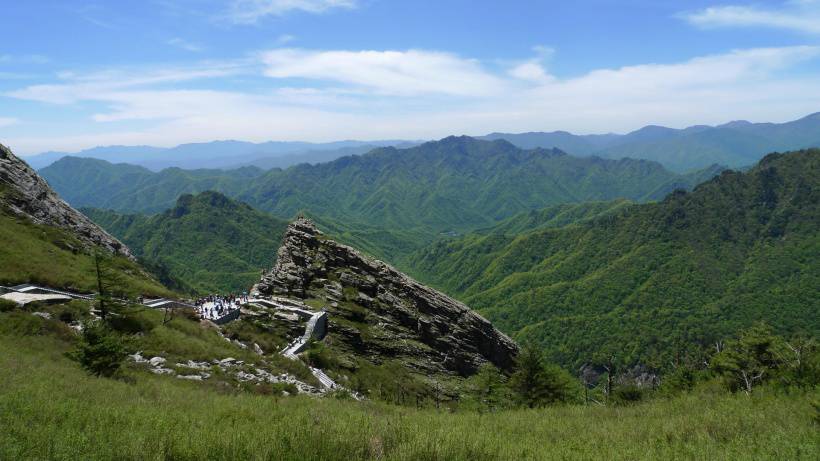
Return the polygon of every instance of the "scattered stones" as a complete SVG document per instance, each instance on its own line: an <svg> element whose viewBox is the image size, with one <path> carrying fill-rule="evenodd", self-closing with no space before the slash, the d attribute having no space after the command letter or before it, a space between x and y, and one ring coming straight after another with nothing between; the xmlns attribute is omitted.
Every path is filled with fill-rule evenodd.
<svg viewBox="0 0 820 461"><path fill-rule="evenodd" d="M162 375L166 374L171 375L175 374L174 370L173 370L169 368L157 367L155 368L151 368L150 371L155 374Z"/></svg>
<svg viewBox="0 0 820 461"><path fill-rule="evenodd" d="M151 366L154 367L159 367L165 363L166 359L162 357L157 356L152 358L148 360Z"/></svg>
<svg viewBox="0 0 820 461"><path fill-rule="evenodd" d="M44 312L33 312L32 315L38 316L43 318L46 319L52 319L51 314Z"/></svg>
<svg viewBox="0 0 820 461"><path fill-rule="evenodd" d="M260 355L264 355L264 351L261 348L257 343L253 343L253 349L256 354Z"/></svg>
<svg viewBox="0 0 820 461"><path fill-rule="evenodd" d="M186 361L188 362L182 363L177 363L176 366L186 368L200 370L209 370L212 365L207 362L198 362L191 360Z"/></svg>

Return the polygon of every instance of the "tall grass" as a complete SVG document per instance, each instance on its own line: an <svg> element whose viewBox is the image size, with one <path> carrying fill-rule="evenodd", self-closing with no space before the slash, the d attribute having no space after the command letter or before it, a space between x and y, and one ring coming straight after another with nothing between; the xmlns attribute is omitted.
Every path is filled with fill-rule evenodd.
<svg viewBox="0 0 820 461"><path fill-rule="evenodd" d="M0 455L0 459L223 459L344 460L367 459L404 460L578 459L819 459L818 431L811 402L819 393L776 396L762 393L750 398L705 391L673 399L620 408L572 406L482 414L471 412L446 413L324 398L276 397L216 391L200 385L170 378L141 375L132 383L90 377L62 355L67 344L48 336L0 336Z"/></svg>
<svg viewBox="0 0 820 461"><path fill-rule="evenodd" d="M4 210L0 209L0 278L0 285L11 285L30 282L58 288L82 291L94 291L97 287L93 263L93 257L84 250L84 245L67 232L55 227L34 224L22 218L7 215ZM116 257L111 260L112 270L122 275L120 284L126 291L149 295L172 296L173 293L148 276L138 265L122 257Z"/></svg>

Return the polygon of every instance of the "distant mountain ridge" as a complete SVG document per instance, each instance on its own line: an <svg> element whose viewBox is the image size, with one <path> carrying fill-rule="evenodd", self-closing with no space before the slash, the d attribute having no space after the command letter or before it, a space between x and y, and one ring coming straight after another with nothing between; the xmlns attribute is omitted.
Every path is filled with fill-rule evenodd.
<svg viewBox="0 0 820 461"><path fill-rule="evenodd" d="M769 152L793 150L820 146L820 111L792 122L780 123L752 123L741 119L716 126L696 125L679 130L656 125L649 125L626 134L602 134L578 135L563 131L515 133L492 133L476 138L488 140L504 139L523 149L544 148L556 148L576 156L598 156L615 159L626 157L656 161L675 171L683 172L718 164L734 168L751 166ZM391 146L402 148L415 146L425 142L416 140L342 141L323 143L269 141L256 143L231 140L184 144L170 148L147 146L113 146L97 147L73 153L61 152L48 152L24 158L32 167L39 170L66 156L101 159L114 163L128 163L142 166L155 171L173 167L189 169L232 169L244 166L255 166L263 169L284 168L302 163L317 163L328 162L344 156L363 154L375 148Z"/></svg>
<svg viewBox="0 0 820 461"><path fill-rule="evenodd" d="M301 163L315 163L333 160L345 155L360 154L378 147L389 146L409 146L419 143L415 141L393 140L359 141L341 141L321 143L273 141L258 143L230 140L199 143L188 143L169 148L149 146L102 146L83 150L75 153L61 152L48 152L24 158L34 169L41 169L67 156L100 159L116 163L128 163L141 166L156 171L173 167L190 169L205 168L227 168L231 169L243 166L259 166L266 169L276 167L282 168Z"/></svg>
<svg viewBox="0 0 820 461"><path fill-rule="evenodd" d="M523 150L506 141L487 141L466 137L450 137L406 149L380 148L360 156L348 156L326 163L263 171L252 167L229 171L168 169L155 173L141 167L123 164L113 165L102 160L65 158L40 171L50 184L75 206L111 209L121 212L158 212L172 207L180 195L215 190L283 219L291 218L300 212L341 223L349 229L358 224L391 231L416 232L431 239L443 232L463 232L492 225L517 213L559 204L623 198L635 201L658 200L677 188L688 189L719 171L719 167L687 175L674 174L655 162L631 159L611 160L594 157L574 157L555 149Z"/></svg>
<svg viewBox="0 0 820 461"><path fill-rule="evenodd" d="M741 120L715 126L697 125L682 129L676 129L653 125L647 126L624 135L613 134L597 135L574 135L564 131L519 133L492 133L481 139L505 139L520 147L528 149L539 147L548 148L555 147L580 156L596 155L606 158L638 158L656 161L675 171L685 171L701 168L713 164L719 164L734 168L751 166L766 154L775 151L788 151L820 146L820 111L794 121L783 123L753 123Z"/></svg>

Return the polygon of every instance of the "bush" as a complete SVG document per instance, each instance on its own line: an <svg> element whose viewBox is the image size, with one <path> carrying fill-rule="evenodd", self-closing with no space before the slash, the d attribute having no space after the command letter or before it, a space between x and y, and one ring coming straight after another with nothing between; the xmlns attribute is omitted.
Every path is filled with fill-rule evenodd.
<svg viewBox="0 0 820 461"><path fill-rule="evenodd" d="M79 341L76 348L71 354L72 358L78 361L85 370L94 375L109 377L115 376L119 371L126 354L122 339L118 334L102 322L90 322L85 324Z"/></svg>
<svg viewBox="0 0 820 461"><path fill-rule="evenodd" d="M645 391L640 387L632 384L619 386L613 390L613 401L618 404L631 404L639 402L644 399Z"/></svg>
<svg viewBox="0 0 820 461"><path fill-rule="evenodd" d="M531 343L524 346L516 360L516 369L510 380L510 387L516 394L517 399L520 404L532 408L571 400L574 380L567 372L559 367L546 363L542 351L535 345Z"/></svg>
<svg viewBox="0 0 820 461"><path fill-rule="evenodd" d="M156 325L156 323L146 315L142 315L142 312L135 312L133 313L124 313L120 315L109 315L107 322L112 329L122 333L129 334L143 333L150 332Z"/></svg>
<svg viewBox="0 0 820 461"><path fill-rule="evenodd" d="M4 299L0 299L0 312L9 312L17 308L17 303Z"/></svg>
<svg viewBox="0 0 820 461"><path fill-rule="evenodd" d="M330 370L338 368L338 360L324 344L320 342L313 342L311 345L307 353L307 358L308 362L311 366L325 370Z"/></svg>

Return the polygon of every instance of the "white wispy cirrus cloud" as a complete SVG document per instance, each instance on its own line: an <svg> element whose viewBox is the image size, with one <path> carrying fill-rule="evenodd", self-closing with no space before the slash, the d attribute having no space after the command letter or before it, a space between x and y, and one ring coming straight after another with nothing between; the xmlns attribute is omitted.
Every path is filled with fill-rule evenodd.
<svg viewBox="0 0 820 461"><path fill-rule="evenodd" d="M820 47L796 46L739 50L670 63L656 63L595 70L577 76L563 77L550 74L541 57L509 64L499 69L449 53L416 50L376 51L277 49L258 54L251 63L204 63L186 68L154 69L141 72L119 69L89 74L63 74L59 83L24 87L6 94L15 98L78 108L84 101L95 101L88 134L8 139L12 146L28 153L51 149L76 149L103 144L146 144L167 145L216 139L283 140L385 139L390 138L430 139L453 134L478 135L493 131L545 131L559 129L581 132L628 131L649 123L682 126L697 123L719 123L739 118L767 121L786 121L820 108L820 75L810 72L791 72L803 62L820 60ZM258 83L245 89L222 85L225 76L241 78L267 76L268 85ZM128 128L131 120L140 120L139 129Z"/></svg>
<svg viewBox="0 0 820 461"><path fill-rule="evenodd" d="M0 117L0 128L9 126L17 124L20 121L16 118L8 117Z"/></svg>
<svg viewBox="0 0 820 461"><path fill-rule="evenodd" d="M351 9L357 7L357 0L234 0L231 4L228 13L228 19L237 24L252 24L257 22L261 19L270 16L279 16L292 11L301 11L311 13L322 13L335 9Z"/></svg>
<svg viewBox="0 0 820 461"><path fill-rule="evenodd" d="M176 37L167 41L167 45L168 44L172 46L186 51L195 52L199 52L203 51L202 46L183 39L178 37Z"/></svg>
<svg viewBox="0 0 820 461"><path fill-rule="evenodd" d="M53 104L72 104L82 101L112 101L116 95L129 92L136 88L164 84L177 84L188 81L223 77L239 73L243 67L243 63L211 63L189 67L141 70L127 69L116 69L86 74L77 74L70 72L63 72L57 75L61 83L33 85L6 93L10 97Z"/></svg>
<svg viewBox="0 0 820 461"><path fill-rule="evenodd" d="M763 27L785 29L812 34L820 34L820 0L793 0L778 8L764 8L754 5L731 5L711 7L695 12L683 14L682 17L692 24L703 28L734 27Z"/></svg>
<svg viewBox="0 0 820 461"><path fill-rule="evenodd" d="M278 49L262 53L262 60L266 66L265 75L275 78L296 78L337 82L384 95L406 95L441 94L457 96L480 96L498 92L504 85L503 81L483 69L477 61L462 58L448 53L419 50L397 51L393 50L383 51L372 50L354 51L324 51L293 49Z"/></svg>

